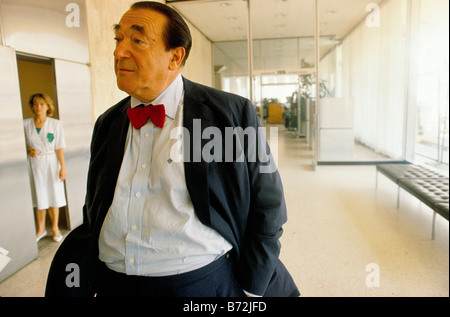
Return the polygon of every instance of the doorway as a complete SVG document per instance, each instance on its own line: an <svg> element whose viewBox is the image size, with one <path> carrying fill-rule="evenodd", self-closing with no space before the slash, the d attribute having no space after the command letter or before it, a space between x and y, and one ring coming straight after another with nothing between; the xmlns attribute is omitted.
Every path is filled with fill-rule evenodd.
<svg viewBox="0 0 450 317"><path fill-rule="evenodd" d="M36 93L45 93L53 100L55 109L54 118L59 119L59 111L56 88L54 60L49 58L20 53L16 53L19 79L21 100L23 119L30 118L34 116L28 104L30 96ZM62 234L67 231L70 227L68 209L67 205L59 208L59 214L58 225ZM48 237L41 239L38 244L39 249L49 242L52 241L50 235ZM51 222L47 211L46 220L46 226L47 232L51 233ZM66 183L64 182L66 200L68 203ZM34 219L36 225L36 212L33 210Z"/></svg>

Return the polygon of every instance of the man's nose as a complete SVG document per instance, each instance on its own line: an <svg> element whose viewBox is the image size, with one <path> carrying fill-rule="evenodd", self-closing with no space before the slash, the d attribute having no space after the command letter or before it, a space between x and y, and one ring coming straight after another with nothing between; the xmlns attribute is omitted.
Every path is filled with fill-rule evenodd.
<svg viewBox="0 0 450 317"><path fill-rule="evenodd" d="M129 51L129 46L125 43L128 41L124 40L123 40L118 43L117 44L113 54L116 59L124 59L130 56Z"/></svg>

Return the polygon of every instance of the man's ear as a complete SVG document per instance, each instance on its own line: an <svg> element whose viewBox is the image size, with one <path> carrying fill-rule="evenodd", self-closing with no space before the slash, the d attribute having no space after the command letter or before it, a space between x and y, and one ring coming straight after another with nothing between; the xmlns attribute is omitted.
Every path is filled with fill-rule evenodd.
<svg viewBox="0 0 450 317"><path fill-rule="evenodd" d="M172 54L171 60L169 66L170 70L175 70L179 68L180 67L185 56L185 49L182 47L178 47L171 50Z"/></svg>

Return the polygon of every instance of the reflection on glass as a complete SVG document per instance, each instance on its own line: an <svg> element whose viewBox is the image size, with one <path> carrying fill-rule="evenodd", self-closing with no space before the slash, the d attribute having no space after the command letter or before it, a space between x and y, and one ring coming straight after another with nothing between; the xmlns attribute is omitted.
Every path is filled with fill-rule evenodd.
<svg viewBox="0 0 450 317"><path fill-rule="evenodd" d="M372 161L387 160L407 160L422 163L448 163L449 46L448 41L449 6L448 1L438 0L428 1L424 0L369 2L364 8L362 0L358 9L356 0L354 11L358 11L367 17L341 38L336 36L334 45L325 55L321 50L320 73L320 84L327 87L329 95L325 97L321 95L320 117L330 116L344 101L353 106L344 107L335 118L320 129L323 136L321 143L326 155L322 156L322 160ZM330 15L339 15L339 8L332 8L322 5L319 20L327 20ZM343 121L349 114L344 111L351 111L354 118L352 125L343 126ZM320 35L331 32L326 23L321 23ZM335 145L335 141L343 143L333 150L326 149L326 142ZM330 124L337 129L347 129L346 136L342 130L331 133ZM326 4L330 0L319 0L321 4ZM349 147L351 137L354 145Z"/></svg>
<svg viewBox="0 0 450 317"><path fill-rule="evenodd" d="M251 83L248 72L249 59L248 52L248 41L243 39L217 41L213 42L213 56L215 75L214 87L250 98L250 85L252 85L252 100L263 123L277 124L289 131L295 132L300 138L309 136L312 100L314 96L315 80L314 72L315 62L315 47L313 22L314 12L314 0L302 1L285 1L259 0L251 2L252 53L252 73L253 77ZM234 29L232 25L243 16L235 13L236 18L228 19L230 29ZM324 51L328 50L330 43L327 36L323 41Z"/></svg>
<svg viewBox="0 0 450 317"><path fill-rule="evenodd" d="M230 92L249 98L248 58L248 52L247 41L229 41L225 42L218 42L213 44L213 62L215 69L214 86L219 89Z"/></svg>
<svg viewBox="0 0 450 317"><path fill-rule="evenodd" d="M285 104L296 125L286 127L303 137L302 120L320 124L317 130L317 152L319 162L364 162L397 161L425 158L440 162L448 162L448 40L448 0L325 0L291 1L256 0L251 2L252 77L250 80L249 67L246 1L227 1L177 2L177 6L212 40L215 78L214 87L249 97L251 86L253 101L263 118L267 117L265 105L275 101ZM314 9L316 3L318 8L319 64L315 66ZM196 5L208 8L208 15L197 19ZM315 106L316 78L318 78L319 104ZM226 32L207 26L212 24L223 25ZM319 75L314 74L318 66Z"/></svg>
<svg viewBox="0 0 450 317"><path fill-rule="evenodd" d="M319 161L359 161L402 160L404 156L405 142L405 100L407 53L406 49L407 1L399 0L397 1L384 1L382 5L374 3L370 7L354 2L353 12L358 12L364 19L341 38L336 37L334 46L325 53L321 52L320 71L321 97L319 106L320 140ZM338 14L339 7L332 10L322 7L319 19ZM331 32L326 26L321 24L320 32Z"/></svg>
<svg viewBox="0 0 450 317"><path fill-rule="evenodd" d="M449 163L449 121L448 117L449 95L449 30L448 26L449 20L449 2L440 0L430 1L417 0L412 3L419 13L416 21L418 33L411 46L417 51L417 64L412 66L417 66L417 77L414 83L417 88L416 100L417 110L417 119L415 152L417 161L433 161L439 163Z"/></svg>

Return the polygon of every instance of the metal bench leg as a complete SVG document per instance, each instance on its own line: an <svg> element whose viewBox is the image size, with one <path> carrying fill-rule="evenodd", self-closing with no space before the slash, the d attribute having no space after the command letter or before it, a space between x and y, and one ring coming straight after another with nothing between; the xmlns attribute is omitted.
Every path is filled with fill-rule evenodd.
<svg viewBox="0 0 450 317"><path fill-rule="evenodd" d="M400 201L400 187L398 184L397 189L397 209L399 209Z"/></svg>
<svg viewBox="0 0 450 317"><path fill-rule="evenodd" d="M436 223L436 213L437 212L433 211L432 229L432 235L431 239L434 240L435 240Z"/></svg>
<svg viewBox="0 0 450 317"><path fill-rule="evenodd" d="M377 190L378 186L378 171L376 171L376 185L375 187Z"/></svg>

